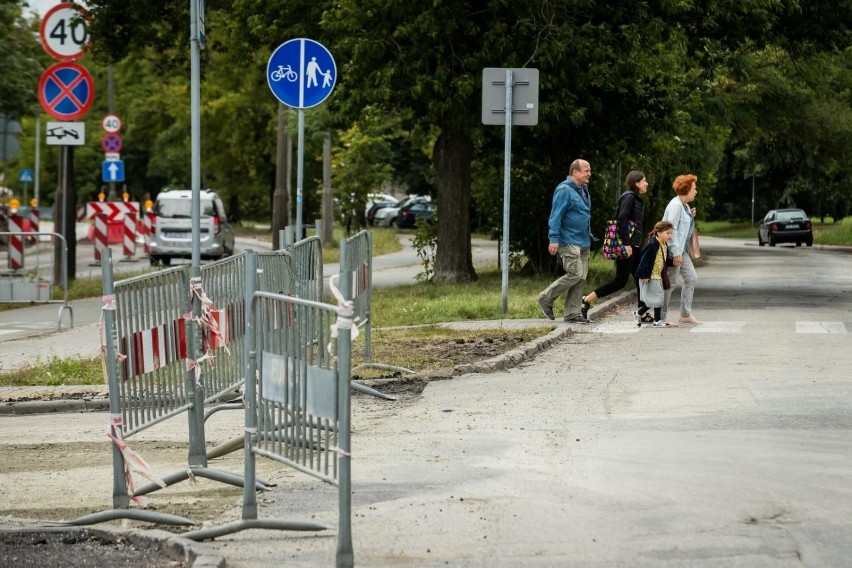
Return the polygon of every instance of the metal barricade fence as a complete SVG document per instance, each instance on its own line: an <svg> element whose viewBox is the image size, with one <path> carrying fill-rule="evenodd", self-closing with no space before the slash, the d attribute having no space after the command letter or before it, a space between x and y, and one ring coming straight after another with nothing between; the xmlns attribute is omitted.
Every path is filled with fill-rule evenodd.
<svg viewBox="0 0 852 568"><path fill-rule="evenodd" d="M364 363L355 367L353 371L366 368L374 368L396 372L413 373L413 371L403 367L373 362L372 357L372 262L372 235L367 231L361 231L340 243L340 276L341 282L346 281L351 288L356 322L359 328L364 329ZM392 398L372 390L371 394L387 399ZM365 387L359 385L354 388L363 391Z"/></svg>
<svg viewBox="0 0 852 568"><path fill-rule="evenodd" d="M202 336L202 351L213 356L211 363L206 366L204 374L205 398L206 402L220 398L224 394L235 390L242 384L245 370L243 353L245 330L245 283L244 279L246 254L242 253L201 267L203 288L206 294L214 303L210 316L219 330L219 335L206 332Z"/></svg>
<svg viewBox="0 0 852 568"><path fill-rule="evenodd" d="M120 361L118 373L123 435L128 436L187 410L193 404L187 397L185 380L186 366L186 322L183 316L190 310L189 287L189 266L181 266L114 282L116 340Z"/></svg>
<svg viewBox="0 0 852 568"><path fill-rule="evenodd" d="M337 295L341 305L335 306L287 295L259 291L247 296L247 338L245 450L246 478L254 478L256 456L261 455L338 487L339 504L337 566L353 566L351 526L350 408L351 345L352 309L343 300L349 293L345 290ZM184 533L185 538L204 540L251 528L309 531L323 530L329 527L314 522L258 519L256 492L247 486L244 490L242 520L222 526ZM247 266L246 280L252 290L257 285L257 267L254 255L250 254Z"/></svg>
<svg viewBox="0 0 852 568"><path fill-rule="evenodd" d="M321 301L323 296L323 280L322 243L320 237L314 236L300 240L286 248L292 255L293 276L292 287L288 292L300 298L316 301Z"/></svg>
<svg viewBox="0 0 852 568"><path fill-rule="evenodd" d="M9 241L16 240L21 243L21 268L4 271L0 280L0 303L62 303L57 315L57 330L62 330L62 315L66 309L69 314L69 327L74 328L73 308L68 304L68 293L67 260L68 248L66 239L61 234L54 232L0 232L0 237L7 237ZM61 241L61 274L62 300L52 300L51 282L40 276L40 236L49 236ZM36 237L34 253L27 255L27 248L22 245L26 237ZM25 259L34 257L35 265L30 270L25 270L26 264ZM47 269L50 273L54 272L52 263ZM12 251L7 247L6 256ZM52 251L47 258L53 259Z"/></svg>

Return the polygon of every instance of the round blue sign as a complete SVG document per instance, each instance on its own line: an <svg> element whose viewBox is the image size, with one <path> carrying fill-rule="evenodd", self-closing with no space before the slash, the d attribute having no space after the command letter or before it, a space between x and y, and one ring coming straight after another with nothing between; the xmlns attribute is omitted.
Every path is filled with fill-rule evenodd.
<svg viewBox="0 0 852 568"><path fill-rule="evenodd" d="M285 105L301 109L313 107L323 102L331 93L336 83L337 75L335 62L331 54L321 43L305 38L296 38L282 44L271 54L266 71L268 84L275 97Z"/></svg>

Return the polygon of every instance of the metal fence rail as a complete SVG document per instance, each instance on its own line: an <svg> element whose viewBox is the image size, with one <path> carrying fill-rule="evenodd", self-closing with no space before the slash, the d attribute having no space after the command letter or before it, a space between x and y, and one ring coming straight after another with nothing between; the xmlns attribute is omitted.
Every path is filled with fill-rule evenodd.
<svg viewBox="0 0 852 568"><path fill-rule="evenodd" d="M257 285L257 268L255 255L249 255L245 280L249 286L246 345L248 360L246 367L245 478L255 477L257 455L267 457L338 487L339 508L337 566L352 566L350 433L351 317L351 305L343 301L349 291L337 294L341 306L335 306L287 295L260 291L251 293ZM256 492L248 487L244 487L242 520L222 526L184 533L185 538L203 540L253 528L306 531L324 530L329 527L309 521L259 519Z"/></svg>
<svg viewBox="0 0 852 568"><path fill-rule="evenodd" d="M119 368L119 390L124 434L128 436L188 409L192 405L187 396L185 381L186 365L186 321L183 316L190 310L189 287L189 266L181 266L115 282L116 327L118 351L121 362L113 361Z"/></svg>
<svg viewBox="0 0 852 568"><path fill-rule="evenodd" d="M207 366L204 373L205 401L215 400L228 392L233 391L243 383L244 371L245 301L245 283L244 278L246 253L235 256L202 266L202 282L205 293L213 302L214 308L210 315L214 320L220 331L220 335L215 335L206 330L202 336L202 350L214 357L213 364Z"/></svg>
<svg viewBox="0 0 852 568"><path fill-rule="evenodd" d="M21 269L1 269L3 278L0 278L0 303L21 303L25 302L50 303L62 303L57 315L57 331L62 329L62 314L67 309L69 316L69 327L73 328L74 324L73 309L68 302L68 294L67 259L68 249L67 242L64 236L55 232L40 232L0 232L0 242L4 236L13 238L5 239L11 242L4 255L8 259L12 240L16 239L21 245L19 252L21 256ZM52 300L52 291L50 282L40 277L39 272L40 253L39 240L40 236L49 236L53 239L59 239L61 246L60 251L62 300ZM34 254L27 255L27 248L23 245L27 238L35 238L35 249ZM35 257L35 267L29 270L24 270L26 263L26 258ZM48 258L53 258L52 253Z"/></svg>
<svg viewBox="0 0 852 568"><path fill-rule="evenodd" d="M367 231L362 231L341 242L340 261L340 276L341 282L345 281L351 290L355 319L358 327L364 331L364 363L355 367L353 371L366 368L374 368L396 372L413 373L413 371L403 367L373 362L372 353L372 315L371 311L372 301L372 235ZM364 392L387 399L392 398L356 383L355 388Z"/></svg>
<svg viewBox="0 0 852 568"><path fill-rule="evenodd" d="M292 256L293 277L292 288L288 291L297 297L315 301L321 301L323 296L323 276L322 253L322 243L319 237L315 236L303 239L287 247Z"/></svg>

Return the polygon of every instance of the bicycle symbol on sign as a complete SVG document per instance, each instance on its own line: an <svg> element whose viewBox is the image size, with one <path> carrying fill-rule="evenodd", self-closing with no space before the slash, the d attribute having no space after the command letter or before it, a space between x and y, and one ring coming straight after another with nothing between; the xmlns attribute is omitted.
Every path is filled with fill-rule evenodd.
<svg viewBox="0 0 852 568"><path fill-rule="evenodd" d="M281 80L282 78L286 78L290 82L294 82L298 79L298 74L292 69L290 65L285 66L279 65L277 70L271 72L270 76L271 80L276 82Z"/></svg>

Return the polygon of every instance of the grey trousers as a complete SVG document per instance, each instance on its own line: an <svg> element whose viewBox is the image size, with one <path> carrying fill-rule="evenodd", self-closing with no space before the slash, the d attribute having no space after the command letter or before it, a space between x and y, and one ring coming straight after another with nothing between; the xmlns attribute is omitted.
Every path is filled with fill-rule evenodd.
<svg viewBox="0 0 852 568"><path fill-rule="evenodd" d="M668 267L668 273L669 279L672 285L669 289L665 291L665 297L661 312L661 318L666 321L667 310L672 293L677 284L677 278L679 274L683 281L681 288L680 299L681 303L680 310L681 317L689 317L692 313L692 308L694 292L697 279L697 274L692 261L688 253L684 252L681 257L682 261L681 266L674 266Z"/></svg>
<svg viewBox="0 0 852 568"><path fill-rule="evenodd" d="M558 251L565 274L550 284L541 294L551 306L562 294L566 293L564 312L564 317L572 317L581 315L580 309L589 266L590 249L572 245L561 246Z"/></svg>

